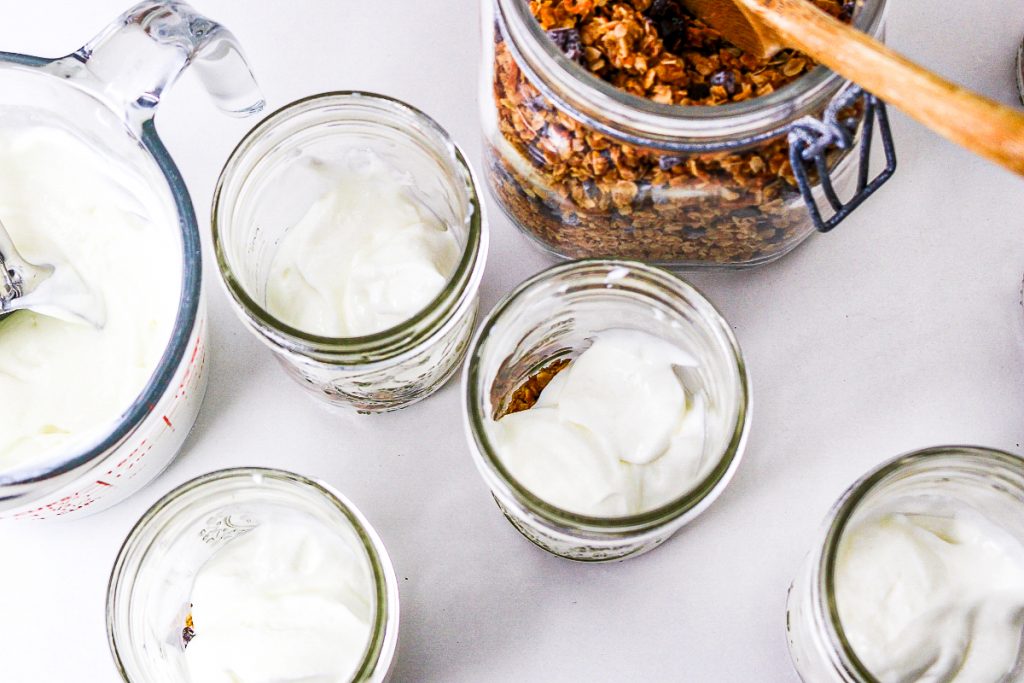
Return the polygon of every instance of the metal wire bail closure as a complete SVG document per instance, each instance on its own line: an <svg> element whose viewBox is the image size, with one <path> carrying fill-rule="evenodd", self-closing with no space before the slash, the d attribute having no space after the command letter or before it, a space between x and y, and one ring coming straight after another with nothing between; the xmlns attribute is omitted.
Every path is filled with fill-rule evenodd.
<svg viewBox="0 0 1024 683"><path fill-rule="evenodd" d="M797 184L816 229L823 234L833 230L869 197L890 179L896 169L897 160L885 104L880 99L856 86L852 86L827 107L822 119L805 117L791 124L789 135L789 156ZM860 144L857 188L851 199L844 203L835 190L827 160L827 153L833 149L848 150L854 143L858 122L855 117L842 118L841 113L856 103L859 98L864 104L863 132ZM875 178L869 181L872 145L876 124L882 143L886 165ZM815 170L826 199L834 213L826 221L814 195L809 173L810 167Z"/></svg>

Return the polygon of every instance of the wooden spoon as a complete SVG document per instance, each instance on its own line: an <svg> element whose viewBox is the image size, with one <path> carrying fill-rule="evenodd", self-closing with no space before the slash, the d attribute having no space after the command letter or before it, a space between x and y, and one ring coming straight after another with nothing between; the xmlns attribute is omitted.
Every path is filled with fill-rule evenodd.
<svg viewBox="0 0 1024 683"><path fill-rule="evenodd" d="M1020 175L1024 175L1024 115L935 75L859 31L835 19L806 0L681 0L689 10L722 33L725 38L746 52L763 57L770 57L784 47L797 49L879 97L948 139L996 162Z"/></svg>

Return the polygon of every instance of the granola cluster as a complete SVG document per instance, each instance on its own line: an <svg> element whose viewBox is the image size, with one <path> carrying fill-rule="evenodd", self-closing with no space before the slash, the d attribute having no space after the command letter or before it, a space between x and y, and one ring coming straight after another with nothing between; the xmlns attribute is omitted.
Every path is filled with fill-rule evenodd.
<svg viewBox="0 0 1024 683"><path fill-rule="evenodd" d="M607 256L628 257L669 264L708 262L743 264L767 260L786 251L812 230L789 163L787 139L783 135L742 150L681 155L625 144L593 130L556 107L524 76L499 31L496 35L494 85L498 133L489 143L490 182L510 216L546 247L566 257ZM817 64L805 56L788 49L767 60L756 59L726 42L717 32L688 14L677 0L532 0L529 8L547 34L564 53L596 75L627 92L662 104L714 106L764 96L803 76ZM824 10L844 20L851 20L856 4L849 0L810 0Z"/></svg>
<svg viewBox="0 0 1024 683"><path fill-rule="evenodd" d="M559 359L548 365L531 376L512 393L502 414L503 416L531 409L538 401L542 392L556 375L568 366L572 362L568 359Z"/></svg>

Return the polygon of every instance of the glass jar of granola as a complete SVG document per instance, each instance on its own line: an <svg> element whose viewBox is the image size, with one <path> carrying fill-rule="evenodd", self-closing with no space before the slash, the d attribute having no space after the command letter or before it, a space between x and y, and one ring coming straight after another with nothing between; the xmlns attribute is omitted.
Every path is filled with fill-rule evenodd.
<svg viewBox="0 0 1024 683"><path fill-rule="evenodd" d="M727 322L699 292L669 272L634 261L586 260L558 265L527 280L498 304L484 321L471 349L463 377L466 427L471 453L499 508L518 531L544 550L569 559L593 562L626 559L653 550L702 512L723 492L740 464L749 430L751 411L750 389L742 354ZM688 407L700 402L704 407L694 454L699 467L665 468L675 444L648 465L618 467L637 490L657 489L666 494L617 511L579 511L551 498L515 474L499 433L503 419L517 412L541 407L544 390L555 375L569 371L604 337L639 333L672 347L695 361L690 368L672 367L689 394ZM584 469L554 472L566 487L580 491L591 490L594 478L603 476L604 468L594 460L580 460ZM631 434L642 441L652 433ZM655 413L664 406L649 406Z"/></svg>
<svg viewBox="0 0 1024 683"><path fill-rule="evenodd" d="M742 53L684 11L677 0L483 0L484 61L481 102L488 184L511 220L543 248L563 258L601 257L638 259L668 267L749 267L772 261L792 250L816 230L830 230L889 178L896 165L883 104L801 54L786 50L766 61ZM816 5L877 38L883 38L885 0L814 0ZM873 181L869 176L872 134L877 124L886 151L886 167Z"/></svg>

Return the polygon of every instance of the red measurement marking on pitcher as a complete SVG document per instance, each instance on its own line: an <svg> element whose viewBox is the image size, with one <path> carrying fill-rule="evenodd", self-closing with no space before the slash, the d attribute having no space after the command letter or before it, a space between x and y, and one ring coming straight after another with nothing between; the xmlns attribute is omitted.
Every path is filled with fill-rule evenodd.
<svg viewBox="0 0 1024 683"><path fill-rule="evenodd" d="M144 469L141 465L145 456L151 452L154 444L150 438L144 438L131 452L106 471L102 479L97 479L77 491L58 499L31 509L15 513L12 519L43 519L68 515L81 511L98 502ZM180 407L187 402L183 400L202 377L205 370L206 358L201 331L197 338L173 403L162 417L164 428L174 431L172 418ZM153 411L157 406L150 405L148 410Z"/></svg>
<svg viewBox="0 0 1024 683"><path fill-rule="evenodd" d="M106 475L119 479L125 476L132 476L132 470L152 448L152 444L147 439L143 439L135 449L120 461L107 471Z"/></svg>
<svg viewBox="0 0 1024 683"><path fill-rule="evenodd" d="M203 347L203 335L204 331L200 330L193 347L191 356L181 381L178 386L177 397L183 397L186 395L197 359ZM205 363L205 353L201 362Z"/></svg>
<svg viewBox="0 0 1024 683"><path fill-rule="evenodd" d="M51 517L58 517L78 512L98 502L102 496L103 488L110 487L110 484L99 485L104 482L98 481L75 493L34 509L17 513L13 518L22 519L28 518L43 519Z"/></svg>

